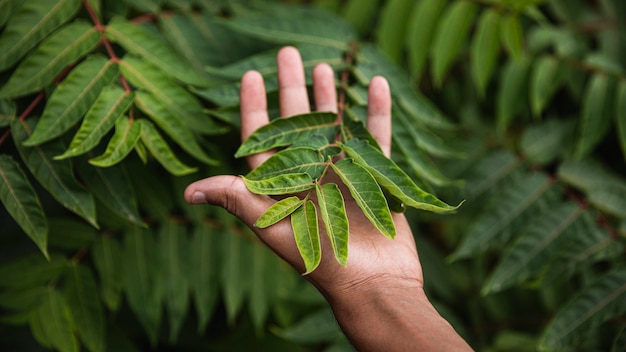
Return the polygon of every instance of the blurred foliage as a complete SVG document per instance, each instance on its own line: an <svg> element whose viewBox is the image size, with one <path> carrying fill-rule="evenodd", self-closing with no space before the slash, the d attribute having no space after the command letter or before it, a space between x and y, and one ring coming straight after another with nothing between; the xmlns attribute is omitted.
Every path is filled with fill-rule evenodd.
<svg viewBox="0 0 626 352"><path fill-rule="evenodd" d="M6 350L114 351L157 350L352 350L318 291L264 247L245 227L219 208L187 206L181 196L187 183L214 174L245 174L245 163L232 157L238 145L238 79L245 70L258 69L266 79L271 116L277 116L274 55L285 44L299 47L308 73L317 62L329 62L337 72L338 87L351 117L364 118L367 81L380 73L391 82L394 104L394 160L426 189L452 204L466 200L457 214L443 216L409 210L426 278L427 292L439 310L477 351L536 350L623 351L625 338L626 278L624 247L626 232L626 27L626 3L621 0L399 0L303 1L299 1L105 0L0 0L0 201L0 345Z"/></svg>

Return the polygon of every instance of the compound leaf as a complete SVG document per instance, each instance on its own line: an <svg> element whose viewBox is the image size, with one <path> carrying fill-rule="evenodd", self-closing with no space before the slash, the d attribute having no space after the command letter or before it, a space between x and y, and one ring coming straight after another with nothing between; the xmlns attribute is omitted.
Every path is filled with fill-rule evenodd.
<svg viewBox="0 0 626 352"><path fill-rule="evenodd" d="M117 65L103 56L97 54L89 57L75 67L68 75L56 88L48 100L41 117L32 134L23 144L30 146L37 145L57 137L69 129L80 120L96 100L104 86L110 84L117 75Z"/></svg>
<svg viewBox="0 0 626 352"><path fill-rule="evenodd" d="M344 144L340 144L341 148L346 152L347 156L354 159L356 163L367 169L380 185L391 194L406 205L416 208L436 212L450 212L456 210L458 207L451 206L443 202L430 193L424 191L416 185L406 173L396 165L394 161L388 158L377 149L369 145L366 141L358 140L351 140Z"/></svg>
<svg viewBox="0 0 626 352"><path fill-rule="evenodd" d="M347 266L348 254L348 248L349 226L344 199L338 186L333 183L328 183L321 185L316 182L316 191L321 217L325 225L326 231L330 239L336 260L343 266Z"/></svg>
<svg viewBox="0 0 626 352"><path fill-rule="evenodd" d="M48 224L39 199L36 193L25 174L17 162L16 163L9 155L0 154L0 200L10 215L39 248L46 258L48 258L47 246L48 230Z"/></svg>
<svg viewBox="0 0 626 352"><path fill-rule="evenodd" d="M85 21L78 20L57 31L47 39L18 65L8 81L0 91L0 97L18 97L38 91L50 84L66 67L93 50L100 40L100 35L96 29Z"/></svg>
<svg viewBox="0 0 626 352"><path fill-rule="evenodd" d="M291 196L283 199L275 203L269 208L267 209L265 213L260 216L255 223L254 226L260 228L265 228L270 226L278 222L291 214L303 204L302 200L295 196Z"/></svg>
<svg viewBox="0 0 626 352"><path fill-rule="evenodd" d="M78 131L73 138L67 151L54 158L58 160L76 156L88 152L98 144L103 137L114 127L117 120L122 117L127 110L131 107L134 97L134 93L125 91L120 87L111 85L103 88L100 94L92 106L87 113Z"/></svg>
<svg viewBox="0 0 626 352"><path fill-rule="evenodd" d="M17 62L43 39L56 29L75 15L80 8L81 0L61 0L57 1L41 0L24 1L23 3L9 21L0 38L0 71L3 71Z"/></svg>
<svg viewBox="0 0 626 352"><path fill-rule="evenodd" d="M311 189L315 186L310 175L306 173L290 173L274 176L269 178L265 178L261 180L251 180L243 177L246 186L251 193L273 195L292 194Z"/></svg>
<svg viewBox="0 0 626 352"><path fill-rule="evenodd" d="M375 179L366 168L356 163L351 159L346 158L330 165L333 169L347 187L357 204L366 216L377 229L385 236L393 239L396 233L395 226L389 208L388 204L380 187Z"/></svg>
<svg viewBox="0 0 626 352"><path fill-rule="evenodd" d="M320 112L322 113L314 113L298 115L287 118L282 118L276 119L258 129L249 136L236 152L235 157L241 157L256 153L262 152L273 148L290 145L313 134L324 136L333 141L338 130L337 119L337 115L334 113Z"/></svg>
<svg viewBox="0 0 626 352"><path fill-rule="evenodd" d="M295 210L291 217L291 222L298 250L304 262L306 271L302 275L306 275L312 272L319 264L321 260L321 246L319 236L319 231L317 213L315 205L311 200L307 200L302 206Z"/></svg>

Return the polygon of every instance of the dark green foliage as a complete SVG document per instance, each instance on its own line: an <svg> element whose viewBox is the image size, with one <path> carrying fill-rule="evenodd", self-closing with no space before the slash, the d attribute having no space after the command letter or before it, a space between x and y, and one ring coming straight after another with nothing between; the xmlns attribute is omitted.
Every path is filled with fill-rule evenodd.
<svg viewBox="0 0 626 352"><path fill-rule="evenodd" d="M271 186L307 187L327 199L319 209L288 197L259 223L265 227L291 214L312 220L314 210L333 234L334 256L342 263L347 257L341 214L341 195L331 184L317 185L312 182L340 149L326 146L338 131L346 144L338 146L352 158L334 166L349 179L355 168L368 169L358 157L379 152L363 125L369 79L381 73L390 81L393 97L393 164L384 166L403 171L407 176L371 175L394 211L411 199L444 199L449 205L466 201L455 213L441 216L419 210L406 211L415 231L426 280L426 290L438 309L476 350L497 351L520 349L618 351L624 346L626 287L624 255L626 232L626 20L623 0L525 0L313 1L314 7L295 7L279 1L127 0L0 0L0 275L0 344L3 350L32 350L38 346L61 351L174 350L352 350L317 291L261 244L246 228L220 209L185 205L181 195L187 183L214 174L247 174L234 155L238 149L238 79L247 69L258 69L266 79L271 117L277 117L275 53L281 45L295 45L302 52L309 85L311 67L325 61L348 78L337 75L339 91L345 99L344 122L307 141L299 140L279 157L294 163L289 152L308 150L321 167L303 167L295 175L272 180ZM246 175L261 190L267 189L263 169Z"/></svg>

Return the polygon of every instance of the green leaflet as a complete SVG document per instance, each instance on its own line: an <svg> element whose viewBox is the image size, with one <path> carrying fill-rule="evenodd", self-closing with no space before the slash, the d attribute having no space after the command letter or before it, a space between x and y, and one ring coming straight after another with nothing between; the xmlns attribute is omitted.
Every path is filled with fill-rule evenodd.
<svg viewBox="0 0 626 352"><path fill-rule="evenodd" d="M0 99L0 127L4 127L10 125L11 121L16 118L16 107L14 102L7 100Z"/></svg>
<svg viewBox="0 0 626 352"><path fill-rule="evenodd" d="M251 269L252 254L251 251L252 242L245 239L241 236L235 234L236 229L231 229L228 235L220 238L220 242L221 246L220 251L224 259L220 268L220 283L223 290L224 303L226 308L227 322L232 325L245 303L245 299L249 292L251 283L247 274Z"/></svg>
<svg viewBox="0 0 626 352"><path fill-rule="evenodd" d="M495 269L487 280L482 289L483 294L501 291L513 285L521 283L530 278L538 276L544 265L551 260L553 251L558 252L555 248L557 243L564 242L563 238L570 239L568 232L572 232L572 224L580 218L585 210L572 202L567 202L556 206L549 211L541 214L529 224L515 242L505 253Z"/></svg>
<svg viewBox="0 0 626 352"><path fill-rule="evenodd" d="M193 70L190 65L184 64L185 60L167 45L168 44L153 34L148 30L138 25L133 24L120 18L114 18L107 26L105 32L108 38L124 47L127 51L142 57L157 67L163 72L185 83L197 86L207 86L207 81L200 75Z"/></svg>
<svg viewBox="0 0 626 352"><path fill-rule="evenodd" d="M515 60L521 59L524 51L524 43L523 32L518 14L510 14L503 16L500 22L500 31L501 41L504 47Z"/></svg>
<svg viewBox="0 0 626 352"><path fill-rule="evenodd" d="M49 231L48 242L49 247L52 248L73 251L77 251L82 248L92 246L98 237L98 231L88 224L78 219L71 218L51 217L48 220Z"/></svg>
<svg viewBox="0 0 626 352"><path fill-rule="evenodd" d="M343 19L354 27L361 35L365 35L371 27L371 23L375 21L376 15L378 11L379 0L353 0L347 2L343 8L342 15Z"/></svg>
<svg viewBox="0 0 626 352"><path fill-rule="evenodd" d="M44 286L53 281L57 280L68 267L68 259L61 255L56 255L52 252L47 260L38 253L34 253L28 254L8 263L5 263L0 266L0 287L10 289L25 289Z"/></svg>
<svg viewBox="0 0 626 352"><path fill-rule="evenodd" d="M529 126L524 132L521 139L519 148L527 160L533 163L545 165L554 161L562 153L563 147L573 133L574 125L571 121L563 121L555 119L547 119L537 125Z"/></svg>
<svg viewBox="0 0 626 352"><path fill-rule="evenodd" d="M221 239L215 231L202 223L198 222L193 230L189 255L191 258L190 272L187 274L190 280L190 286L198 318L198 332L204 332L216 305L219 292L219 288L217 275L219 266L219 254L221 249L219 245L218 239Z"/></svg>
<svg viewBox="0 0 626 352"><path fill-rule="evenodd" d="M4 27L4 24L5 26L7 20L12 16L14 11L19 7L16 0L0 0L0 27Z"/></svg>
<svg viewBox="0 0 626 352"><path fill-rule="evenodd" d="M488 83L494 71L500 48L500 14L493 9L486 9L480 16L476 33L473 38L470 55L471 59L471 71L480 96L484 97Z"/></svg>
<svg viewBox="0 0 626 352"><path fill-rule="evenodd" d="M159 162L167 170L174 175L179 176L195 172L197 169L188 166L182 163L175 155L155 127L150 121L143 119L134 121L141 125L141 141L150 152Z"/></svg>
<svg viewBox="0 0 626 352"><path fill-rule="evenodd" d="M327 183L323 185L316 183L316 191L321 217L325 225L326 231L331 241L331 245L333 249L335 257L341 265L346 266L348 257L348 247L349 227L348 220L343 197L339 188L335 183Z"/></svg>
<svg viewBox="0 0 626 352"><path fill-rule="evenodd" d="M131 185L130 177L121 166L115 166L108 168L95 167L86 163L79 163L77 167L78 171L88 190L105 206L122 219L139 226L147 226L142 220L138 210L134 191Z"/></svg>
<svg viewBox="0 0 626 352"><path fill-rule="evenodd" d="M540 56L533 65L530 76L530 97L531 109L535 117L541 116L542 111L561 85L563 78L564 72L559 61L553 57L547 56Z"/></svg>
<svg viewBox="0 0 626 352"><path fill-rule="evenodd" d="M608 186L606 187L599 187L591 191L588 196L589 203L595 207L607 213L622 219L626 219L626 187L614 187Z"/></svg>
<svg viewBox="0 0 626 352"><path fill-rule="evenodd" d="M241 157L279 147L290 145L313 134L324 136L329 140L333 140L338 131L337 116L335 113L310 113L284 118L275 119L268 124L261 127L251 134L235 153L235 157Z"/></svg>
<svg viewBox="0 0 626 352"><path fill-rule="evenodd" d="M41 0L32 0L23 2L19 9L10 19L0 38L0 72L17 63L22 57L39 43L43 39L60 26L76 14L80 8L80 0L61 0L57 1Z"/></svg>
<svg viewBox="0 0 626 352"><path fill-rule="evenodd" d="M377 44L383 52L394 62L399 62L404 48L404 38L411 10L415 2L410 0L390 0L385 2L378 19L376 35Z"/></svg>
<svg viewBox="0 0 626 352"><path fill-rule="evenodd" d="M295 142L290 148L295 148L306 147L315 149L319 153L323 156L324 160L328 160L329 157L334 157L338 155L341 151L338 147L331 145L326 137L318 135L312 135L309 137Z"/></svg>
<svg viewBox="0 0 626 352"><path fill-rule="evenodd" d="M617 92L616 103L616 121L619 135L619 139L623 155L626 160L626 82L622 81L619 85Z"/></svg>
<svg viewBox="0 0 626 352"><path fill-rule="evenodd" d="M161 270L161 262L154 236L140 227L133 227L124 234L124 240L122 252L124 275L125 280L124 285L125 296L131 309L135 314L145 330L152 345L156 346L161 319L161 305L163 298L163 289L160 276Z"/></svg>
<svg viewBox="0 0 626 352"><path fill-rule="evenodd" d="M291 222L297 246L305 265L305 271L302 275L307 275L317 268L321 260L321 248L317 215L315 204L311 200L307 200L302 206L295 210L291 217Z"/></svg>
<svg viewBox="0 0 626 352"><path fill-rule="evenodd" d="M104 314L100 300L95 298L99 296L97 284L91 271L86 265L74 264L67 276L64 292L65 299L75 325L76 332L89 351L93 352L104 351L106 350Z"/></svg>
<svg viewBox="0 0 626 352"><path fill-rule="evenodd" d="M141 130L140 125L130 120L127 117L123 116L117 120L115 127L115 133L111 138L104 153L97 157L89 159L90 164L100 167L110 167L120 162L132 151L140 137Z"/></svg>
<svg viewBox="0 0 626 352"><path fill-rule="evenodd" d="M91 252L95 266L97 270L100 281L100 292L99 294L107 308L112 311L117 311L121 303L121 293L123 286L123 259L120 243L114 238L107 236L101 236L92 248Z"/></svg>
<svg viewBox="0 0 626 352"><path fill-rule="evenodd" d="M47 247L48 229L48 224L39 199L35 191L32 187L26 175L18 164L8 155L0 154L0 200L11 216L23 230L29 238L31 238L47 259L48 257Z"/></svg>
<svg viewBox="0 0 626 352"><path fill-rule="evenodd" d="M454 61L463 46L462 45L470 31L472 23L478 8L476 4L466 1L456 1L449 6L443 14L433 40L433 47L431 56L432 68L434 82L437 87L441 87L444 77Z"/></svg>
<svg viewBox="0 0 626 352"><path fill-rule="evenodd" d="M423 71L430 51L435 29L442 12L447 4L447 0L424 0L415 4L411 15L407 31L406 42L412 78L416 81L419 81Z"/></svg>
<svg viewBox="0 0 626 352"><path fill-rule="evenodd" d="M60 351L79 351L78 342L73 333L75 325L65 299L61 293L51 285L42 300L41 304L36 311L31 314L30 321L30 326L33 333L37 338L39 342L46 346L52 347Z"/></svg>
<svg viewBox="0 0 626 352"><path fill-rule="evenodd" d="M0 90L0 97L14 98L38 91L52 83L55 77L63 71L66 67L93 50L100 40L100 35L95 28L85 21L77 20L54 33L20 63L6 84Z"/></svg>
<svg viewBox="0 0 626 352"><path fill-rule="evenodd" d="M307 43L333 47L344 50L348 48L350 40L357 36L350 26L325 12L311 8L294 8L285 9L275 8L277 13L270 15L264 15L248 16L225 22L228 27L251 36L275 43ZM279 12L282 11L289 11L289 16Z"/></svg>
<svg viewBox="0 0 626 352"><path fill-rule="evenodd" d="M574 342L589 329L600 325L613 317L620 316L626 312L626 276L626 270L623 266L613 269L597 279L572 298L556 315L544 332L539 347L544 350L558 350L571 347Z"/></svg>
<svg viewBox="0 0 626 352"><path fill-rule="evenodd" d="M75 179L70 161L66 160L62 161L54 160L54 155L60 154L65 148L60 141L49 142L43 146L31 147L26 147L21 143L32 134L32 126L37 124L37 118L31 117L25 123L15 119L11 125L11 132L19 153L27 167L39 182L61 205L80 216L92 225L97 228L95 205L93 196L82 187Z"/></svg>
<svg viewBox="0 0 626 352"><path fill-rule="evenodd" d="M107 86L102 89L100 94L92 106L87 113L78 131L72 140L68 149L62 154L54 158L58 160L64 159L86 153L98 145L101 139L114 127L117 120L122 117L127 110L131 107L135 95L131 92L127 92L117 86Z"/></svg>
<svg viewBox="0 0 626 352"><path fill-rule="evenodd" d="M310 175L306 173L291 173L289 174L284 174L262 179L263 180L251 180L243 177L246 186L252 193L272 195L292 194L311 189L315 186Z"/></svg>
<svg viewBox="0 0 626 352"><path fill-rule="evenodd" d="M190 93L176 83L160 69L152 64L140 58L134 57L130 55L126 55L119 63L120 70L124 77L128 79L134 86L152 93L163 105L167 107L174 116L196 132L207 134L219 134L223 132L223 127L218 125L204 113L202 104Z"/></svg>
<svg viewBox="0 0 626 352"><path fill-rule="evenodd" d="M508 61L505 65L500 77L499 88L496 94L496 104L498 129L503 133L513 120L523 104L525 100L518 98L524 95L528 90L528 86L529 60L525 58L520 59Z"/></svg>
<svg viewBox="0 0 626 352"><path fill-rule="evenodd" d="M189 287L190 283L186 274L189 270L190 265L188 258L190 242L187 237L185 227L181 224L177 224L170 220L163 223L159 231L157 245L160 252L160 260L163 264L161 275L161 282L163 289L163 295L164 303L169 321L169 341L174 344L178 338L182 324L186 317L189 307Z"/></svg>
<svg viewBox="0 0 626 352"><path fill-rule="evenodd" d="M416 208L436 212L451 212L457 209L458 207L451 206L443 202L430 193L424 191L417 186L406 173L399 168L395 163L365 141L357 140L351 140L344 144L340 144L341 149L358 164L367 169L381 186L400 201L407 205Z"/></svg>
<svg viewBox="0 0 626 352"><path fill-rule="evenodd" d="M578 158L582 158L588 155L599 142L603 140L608 131L612 121L612 100L613 96L612 83L607 75L600 73L592 76L590 81L584 94L584 100L582 104L582 109L580 125L580 132L576 147L575 154Z"/></svg>
<svg viewBox="0 0 626 352"><path fill-rule="evenodd" d="M196 138L190 128L184 125L184 122L172 114L170 110L153 95L147 92L141 91L136 91L136 106L147 115L179 145L184 150L197 159L209 165L216 165L218 161L210 157L205 153L197 142Z"/></svg>
<svg viewBox="0 0 626 352"><path fill-rule="evenodd" d="M377 229L385 236L393 239L396 233L394 223L387 202L381 189L377 182L367 169L357 164L351 159L346 158L339 161L331 166L336 173L347 187L358 205L366 216Z"/></svg>
<svg viewBox="0 0 626 352"><path fill-rule="evenodd" d="M353 118L344 118L341 125L341 129L342 137L344 141L348 141L352 139L360 139L368 141L369 144L379 150L381 149L378 143L375 139L367 129L364 123L359 120L356 120L356 116Z"/></svg>
<svg viewBox="0 0 626 352"><path fill-rule="evenodd" d="M290 215L296 210L303 204L302 200L295 196L291 196L283 199L275 203L269 208L267 209L265 213L260 216L255 223L254 226L260 228L265 228L270 226L278 222L286 217Z"/></svg>
<svg viewBox="0 0 626 352"><path fill-rule="evenodd" d="M289 148L276 153L269 158L262 164L247 174L246 178L250 180L263 180L283 174L294 174L305 173L309 175L312 179L316 179L322 175L327 165L327 163L322 155L313 148L301 147L296 148Z"/></svg>
<svg viewBox="0 0 626 352"><path fill-rule="evenodd" d="M95 54L77 65L56 88L46 103L42 116L33 133L23 144L30 146L37 145L57 137L68 130L82 118L96 100L104 86L110 84L117 75L117 65L112 61L99 54Z"/></svg>

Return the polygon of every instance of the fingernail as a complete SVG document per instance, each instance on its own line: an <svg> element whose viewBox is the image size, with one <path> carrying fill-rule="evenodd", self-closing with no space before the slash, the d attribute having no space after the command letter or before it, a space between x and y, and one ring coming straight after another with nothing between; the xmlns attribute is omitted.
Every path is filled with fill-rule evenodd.
<svg viewBox="0 0 626 352"><path fill-rule="evenodd" d="M208 203L204 194L200 192L194 192L191 198L191 203L193 204L197 204Z"/></svg>

